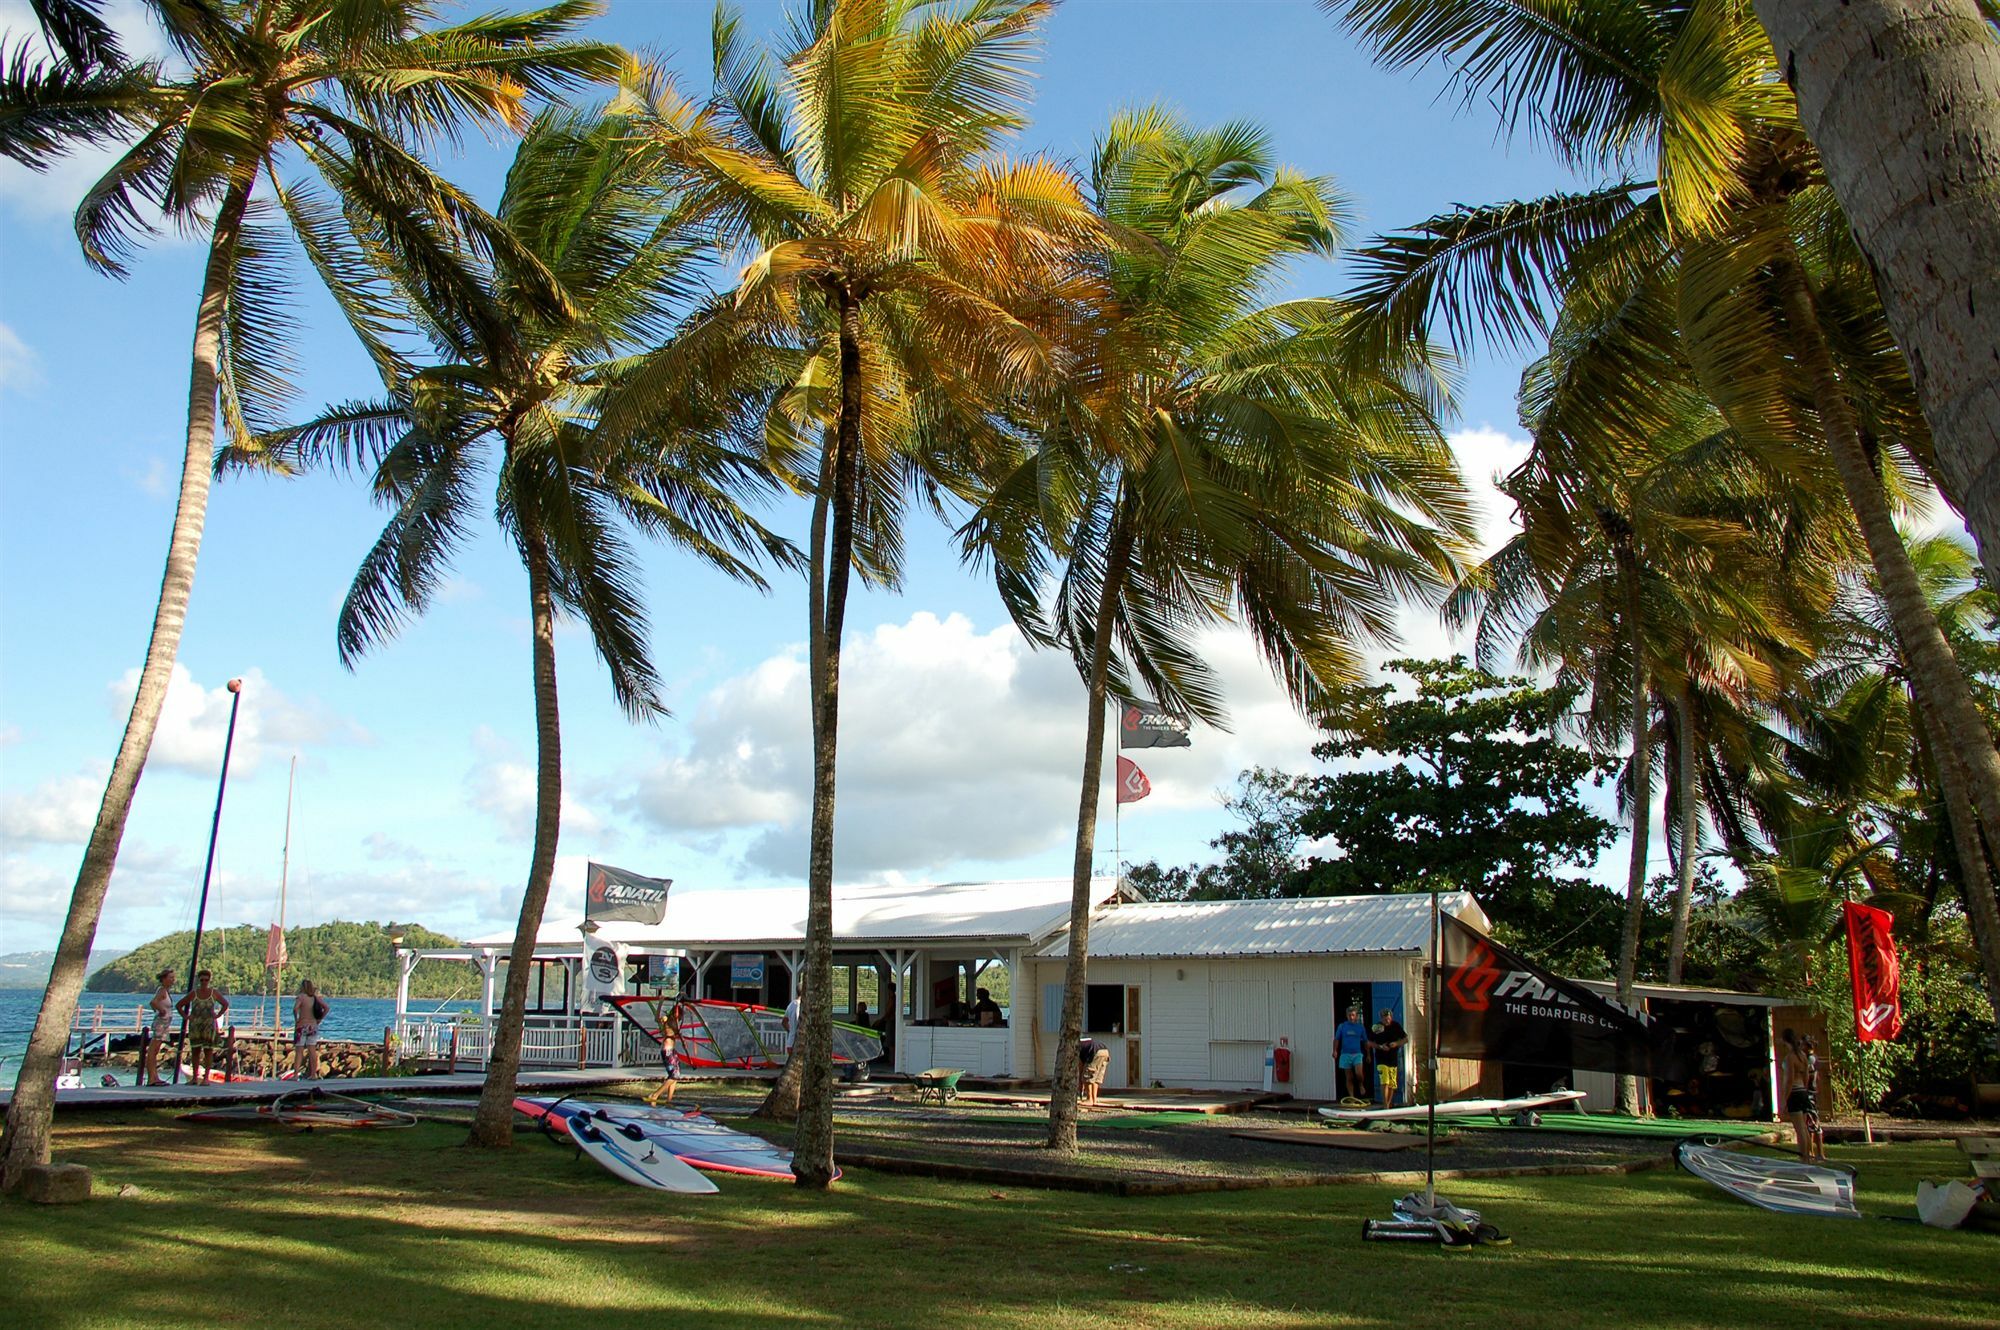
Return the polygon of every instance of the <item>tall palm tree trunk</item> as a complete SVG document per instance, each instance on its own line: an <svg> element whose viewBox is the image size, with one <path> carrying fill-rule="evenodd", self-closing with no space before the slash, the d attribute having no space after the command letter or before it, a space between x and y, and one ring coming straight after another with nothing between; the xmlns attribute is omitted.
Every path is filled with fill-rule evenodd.
<svg viewBox="0 0 2000 1330"><path fill-rule="evenodd" d="M527 992L537 939L550 890L558 846L562 780L559 708L555 662L554 615L546 540L537 526L525 522L522 534L529 581L537 746L536 816L530 870L510 954L501 1015L490 1044L484 1083L470 1138L471 1143L492 1149L511 1145L513 1108L520 1062Z"/></svg>
<svg viewBox="0 0 2000 1330"><path fill-rule="evenodd" d="M1891 331L1906 354L1948 487L1965 514L1989 575L2000 574L2000 391L1995 391L1994 350L2000 343L2000 168L2000 47L1973 0L1756 0L1755 6L1849 223L1877 278Z"/></svg>
<svg viewBox="0 0 2000 1330"><path fill-rule="evenodd" d="M1047 1148L1068 1155L1076 1151L1080 1069L1078 1053L1085 1011L1088 936L1095 832L1101 788L1108 667L1116 611L1133 540L1132 523L1120 502L1094 622L1088 685L1086 737L1073 866L1073 889L1068 933L1062 1015L1054 1056Z"/></svg>
<svg viewBox="0 0 2000 1330"><path fill-rule="evenodd" d="M862 459L862 403L860 299L842 288L834 293L839 322L840 404L835 443L830 546L826 560L823 620L818 626L818 696L813 708L814 776L810 837L806 950L800 1023L793 1060L802 1063L798 1123L794 1146L794 1170L799 1186L825 1190L833 1176L832 994L831 990L832 904L840 659L853 549L853 529Z"/></svg>
<svg viewBox="0 0 2000 1330"><path fill-rule="evenodd" d="M1936 742L1941 782L1960 777L1979 831L1987 846L2000 846L2000 751L1929 605L1907 549L1895 527L1881 481L1862 443L1856 418L1820 328L1816 306L1803 271L1794 258L1780 261L1776 274L1794 356L1807 375L1831 455L1866 542L1881 594L1910 678L1913 695L1925 730ZM1967 891L1993 895L1992 879L1974 880L1968 874ZM2000 990L2000 970L1987 974L1988 986Z"/></svg>
<svg viewBox="0 0 2000 1330"><path fill-rule="evenodd" d="M824 632L826 550L829 498L833 482L834 464L840 450L835 446L824 448L810 523L809 546L809 607L808 660L811 721L817 736L821 709L824 668ZM791 1123L799 1116L804 1059L789 1055L770 1089L751 1117Z"/></svg>
<svg viewBox="0 0 2000 1330"><path fill-rule="evenodd" d="M1677 884L1673 903L1670 948L1667 979L1669 983L1680 983L1683 973L1699 839L1699 800L1696 787L1695 726L1690 688L1683 684L1674 695L1674 709L1678 724L1678 799L1680 811L1680 841Z"/></svg>
<svg viewBox="0 0 2000 1330"><path fill-rule="evenodd" d="M48 1163L55 1080L87 971L88 959L133 800L165 701L192 590L210 488L217 412L218 362L226 301L250 189L248 179L231 183L217 212L194 331L182 478L156 612L136 693L72 894L51 973L5 1117L5 1140L0 1149L0 1190L12 1190L27 1166Z"/></svg>
<svg viewBox="0 0 2000 1330"><path fill-rule="evenodd" d="M1632 837L1628 869L1627 894L1616 974L1616 998L1622 1005L1636 1007L1633 992L1642 929L1650 833L1651 768L1650 685L1645 655L1642 608L1636 559L1627 542L1619 547L1618 557L1625 586L1633 656L1631 729L1632 763ZM1637 1078L1627 1075L1617 1079L1617 1110L1635 1116L1639 1109Z"/></svg>
<svg viewBox="0 0 2000 1330"><path fill-rule="evenodd" d="M1961 885L1968 920L1986 979L1986 993L1995 1018L1996 1031L2000 1033L2000 899L1996 899L1990 858L1967 793L1964 774L1950 750L1938 745L1919 714L1917 726L1930 748L1946 810L1947 822L1959 860Z"/></svg>

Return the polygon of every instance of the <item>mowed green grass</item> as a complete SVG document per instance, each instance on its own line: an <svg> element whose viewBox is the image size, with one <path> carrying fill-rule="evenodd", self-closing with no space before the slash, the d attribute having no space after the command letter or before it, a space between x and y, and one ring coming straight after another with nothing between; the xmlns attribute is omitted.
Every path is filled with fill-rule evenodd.
<svg viewBox="0 0 2000 1330"><path fill-rule="evenodd" d="M165 1117L67 1118L58 1129L58 1157L91 1165L98 1183L91 1205L54 1208L0 1202L0 1325L14 1327L207 1326L616 1327L639 1324L722 1326L1309 1326L1815 1326L1860 1322L1991 1327L2000 1311L2000 1239L1874 1219L1843 1222L1766 1214L1678 1172L1451 1184L1448 1196L1486 1209L1517 1243L1465 1252L1361 1243L1362 1219L1387 1214L1388 1192L1364 1185L1135 1199L937 1182L854 1170L827 1195L753 1179L722 1179L722 1195L684 1199L629 1187L538 1136L497 1154L464 1149L462 1129L432 1124L401 1132L285 1134L185 1126ZM1907 1216L1918 1177L1961 1172L1959 1154L1947 1144L1835 1150L1836 1159L1860 1165L1864 1208Z"/></svg>

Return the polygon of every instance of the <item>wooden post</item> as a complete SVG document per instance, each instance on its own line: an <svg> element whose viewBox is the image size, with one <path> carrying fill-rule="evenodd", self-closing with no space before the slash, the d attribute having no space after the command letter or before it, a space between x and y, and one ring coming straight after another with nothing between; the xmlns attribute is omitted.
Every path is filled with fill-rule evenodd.
<svg viewBox="0 0 2000 1330"><path fill-rule="evenodd" d="M230 1080L236 1074L237 1066L236 1039L235 1027L233 1023L228 1027L225 1038L223 1065L224 1081Z"/></svg>
<svg viewBox="0 0 2000 1330"><path fill-rule="evenodd" d="M382 1045L382 1055L381 1066L385 1076L393 1066L394 1050L393 1027L385 1027Z"/></svg>
<svg viewBox="0 0 2000 1330"><path fill-rule="evenodd" d="M577 1066L579 1070L587 1069L587 1029L579 1018L578 1035L578 1055Z"/></svg>

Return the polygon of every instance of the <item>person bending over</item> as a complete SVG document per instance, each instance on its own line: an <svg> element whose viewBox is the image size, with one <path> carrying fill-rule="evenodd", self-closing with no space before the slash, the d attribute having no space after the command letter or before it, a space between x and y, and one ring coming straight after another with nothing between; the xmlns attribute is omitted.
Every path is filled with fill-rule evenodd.
<svg viewBox="0 0 2000 1330"><path fill-rule="evenodd" d="M1100 1092L1107 1074L1111 1055L1109 1047L1091 1038L1083 1038L1078 1045L1078 1055L1080 1067L1081 1108L1088 1110L1097 1107Z"/></svg>

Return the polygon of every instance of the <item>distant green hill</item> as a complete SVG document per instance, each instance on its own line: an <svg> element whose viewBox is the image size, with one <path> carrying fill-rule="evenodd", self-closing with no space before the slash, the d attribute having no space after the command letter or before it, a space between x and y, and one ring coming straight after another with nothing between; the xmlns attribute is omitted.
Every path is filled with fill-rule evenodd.
<svg viewBox="0 0 2000 1330"><path fill-rule="evenodd" d="M55 956L54 951L36 951L0 955L0 990L39 990L46 987ZM117 949L94 948L90 957L101 966L110 964L127 953Z"/></svg>
<svg viewBox="0 0 2000 1330"><path fill-rule="evenodd" d="M299 978L311 978L321 990L333 996L392 997L396 988L396 963L384 924L341 921L287 930L286 990L295 990ZM250 994L269 989L265 966L266 930L250 924L221 930L204 930L201 966L214 971L216 983L234 994ZM160 969L174 968L182 985L194 934L189 929L148 942L91 974L86 987L100 992L150 992ZM417 967L412 976L412 996L446 998L456 990L477 992L476 971L470 967L433 963ZM453 938L418 926L403 926L405 946L448 947L458 945Z"/></svg>

